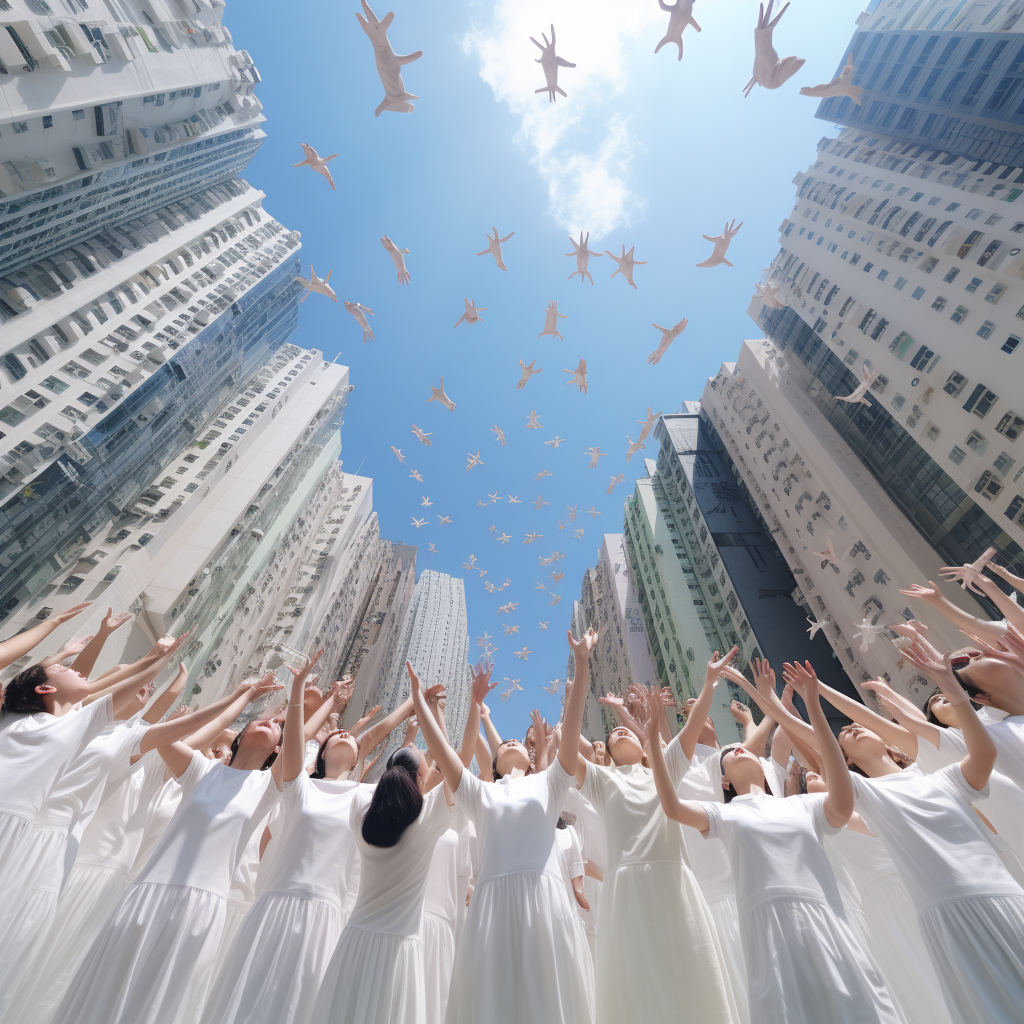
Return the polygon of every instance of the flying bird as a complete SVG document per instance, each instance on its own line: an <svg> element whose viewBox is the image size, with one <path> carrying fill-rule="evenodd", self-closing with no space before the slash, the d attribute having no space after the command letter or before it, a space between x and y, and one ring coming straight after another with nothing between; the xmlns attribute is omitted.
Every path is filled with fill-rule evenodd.
<svg viewBox="0 0 1024 1024"><path fill-rule="evenodd" d="M437 553L437 549L435 544L432 542L428 542L428 551L433 553Z"/></svg>
<svg viewBox="0 0 1024 1024"><path fill-rule="evenodd" d="M488 493L488 498L490 499L489 504L494 504L502 500L501 495L497 492L492 493Z"/></svg>
<svg viewBox="0 0 1024 1024"><path fill-rule="evenodd" d="M599 457L607 457L609 453L603 453L598 446L593 446L585 451L584 455L589 456L591 461L588 468L597 468Z"/></svg>
<svg viewBox="0 0 1024 1024"><path fill-rule="evenodd" d="M853 638L861 637L861 641L859 645L859 650L863 653L867 653L871 645L874 643L878 636L884 633L888 627L884 624L874 625L868 617L864 617L859 624L860 630L852 634Z"/></svg>
<svg viewBox="0 0 1024 1024"><path fill-rule="evenodd" d="M556 584L560 582L564 577L564 573L560 572L554 572L550 575Z"/></svg>
<svg viewBox="0 0 1024 1024"><path fill-rule="evenodd" d="M412 423L412 432L416 437L419 440L426 446L432 446L432 442L429 438L432 432L426 432Z"/></svg>
<svg viewBox="0 0 1024 1024"><path fill-rule="evenodd" d="M488 532L492 533L496 532L496 527L493 523L488 529Z"/></svg>
<svg viewBox="0 0 1024 1024"><path fill-rule="evenodd" d="M535 508L539 510L543 507L550 505L550 502L544 500L542 496L538 496L538 497L533 503Z"/></svg>
<svg viewBox="0 0 1024 1024"><path fill-rule="evenodd" d="M588 394L587 375L587 365L585 359L581 358L577 368L573 370L563 368L562 372L568 373L572 375L571 379L565 382L566 386L573 384L578 384L580 393Z"/></svg>
<svg viewBox="0 0 1024 1024"><path fill-rule="evenodd" d="M362 0L362 7L366 17L356 14L357 19L373 46L377 72L385 92L384 98L375 110L375 116L379 116L384 110L409 113L415 110L411 102L419 97L405 90L401 68L422 56L422 50L406 55L396 55L387 36L387 31L394 18L392 11L379 21L366 1Z"/></svg>
<svg viewBox="0 0 1024 1024"><path fill-rule="evenodd" d="M543 426L537 417L536 409L531 411L526 425L528 429L543 429Z"/></svg>
<svg viewBox="0 0 1024 1024"><path fill-rule="evenodd" d="M411 525L417 528L427 525L427 519L418 519L413 517Z"/></svg>
<svg viewBox="0 0 1024 1024"><path fill-rule="evenodd" d="M560 446L560 445L565 439L562 438L556 435L556 437L550 440L544 442L545 445L549 445L556 448Z"/></svg>
<svg viewBox="0 0 1024 1024"><path fill-rule="evenodd" d="M439 525L449 524L452 522L451 517L446 515L444 516L438 515Z"/></svg>
<svg viewBox="0 0 1024 1024"><path fill-rule="evenodd" d="M314 292L325 295L333 301L337 303L337 295L328 283L332 275L333 271L329 271L326 278L321 279L316 274L311 264L310 266L310 279L308 280L300 276L295 276L294 281L301 283L305 286L306 291L300 303L304 302L309 295Z"/></svg>
<svg viewBox="0 0 1024 1024"><path fill-rule="evenodd" d="M824 620L820 621L810 617L806 619L809 625L807 632L812 641L818 632L826 627L830 621L827 615Z"/></svg>
<svg viewBox="0 0 1024 1024"><path fill-rule="evenodd" d="M602 257L603 253L590 251L588 247L589 239L589 231L585 237L581 230L580 240L578 244L570 234L570 242L573 247L573 252L564 254L568 256L575 256L577 268L567 279L571 280L578 273L581 277L581 284L588 278L593 286L594 282L588 268L589 257Z"/></svg>
<svg viewBox="0 0 1024 1024"><path fill-rule="evenodd" d="M483 321L483 318L479 316L479 313L487 310L487 307L476 307L474 300L464 299L465 312L453 326L456 328L462 323L472 324Z"/></svg>
<svg viewBox="0 0 1024 1024"><path fill-rule="evenodd" d="M537 540L543 538L544 535L536 532L532 532L525 535L523 543L524 545L531 544Z"/></svg>
<svg viewBox="0 0 1024 1024"><path fill-rule="evenodd" d="M627 441L629 445L626 455L626 462L631 461L633 455L639 450L647 448L642 441L633 442L627 434Z"/></svg>
<svg viewBox="0 0 1024 1024"><path fill-rule="evenodd" d="M488 570L477 567L476 568L481 579L488 573Z"/></svg>
<svg viewBox="0 0 1024 1024"><path fill-rule="evenodd" d="M421 507L432 507L432 503L428 496L422 496Z"/></svg>
<svg viewBox="0 0 1024 1024"><path fill-rule="evenodd" d="M755 300L759 297L768 308L777 309L786 309L788 305L779 298L779 287L771 285L764 285L757 283L755 286L756 291Z"/></svg>
<svg viewBox="0 0 1024 1024"><path fill-rule="evenodd" d="M542 582L538 581L535 586L535 590L546 590L548 586Z"/></svg>
<svg viewBox="0 0 1024 1024"><path fill-rule="evenodd" d="M418 481L419 482L423 482L423 478L418 470L413 469L410 473L410 477Z"/></svg>
<svg viewBox="0 0 1024 1024"><path fill-rule="evenodd" d="M494 638L485 632L482 637L477 637L476 640L478 646L483 647L489 645L489 641Z"/></svg>
<svg viewBox="0 0 1024 1024"><path fill-rule="evenodd" d="M744 89L744 96L748 97L755 85L759 84L768 89L777 89L796 73L805 63L804 59L791 56L780 60L773 44L773 31L790 5L786 3L775 19L771 18L774 0L769 0L767 8L761 3L758 25L755 31L755 56L752 77Z"/></svg>
<svg viewBox="0 0 1024 1024"><path fill-rule="evenodd" d="M845 66L838 76L829 82L813 87L801 87L800 95L825 98L829 97L844 96L851 98L856 106L862 105L865 89L852 83L853 68L853 55L851 51Z"/></svg>
<svg viewBox="0 0 1024 1024"><path fill-rule="evenodd" d="M567 318L567 316L558 312L556 300L550 300L547 308L545 312L545 320L544 329L536 336L539 338L546 335L552 336L561 340L564 340L563 336L558 332L557 325L557 319L562 318Z"/></svg>
<svg viewBox="0 0 1024 1024"><path fill-rule="evenodd" d="M624 474L621 473L616 476L612 476L608 487L606 493L610 495L613 491L616 485L624 481Z"/></svg>
<svg viewBox="0 0 1024 1024"><path fill-rule="evenodd" d="M337 156L337 152L321 159L313 147L305 143L301 143L305 159L298 163L293 164L294 167L308 166L316 172L325 177L332 189L337 191L331 173L326 164Z"/></svg>
<svg viewBox="0 0 1024 1024"><path fill-rule="evenodd" d="M484 584L486 591L493 593L496 589L495 585L489 581Z"/></svg>
<svg viewBox="0 0 1024 1024"><path fill-rule="evenodd" d="M501 245L509 240L515 234L513 232L503 238L499 238L497 228L493 227L494 234L493 238L488 234L484 233L488 240L488 245L486 249L476 254L480 256L492 254L499 270L508 271L504 263L502 257Z"/></svg>
<svg viewBox="0 0 1024 1024"><path fill-rule="evenodd" d="M530 378L535 375L543 371L543 368L533 369L536 359L532 360L530 364L525 364L521 358L519 361L522 371L522 377L516 385L516 389L520 390L524 389Z"/></svg>
<svg viewBox="0 0 1024 1024"><path fill-rule="evenodd" d="M504 624L504 635L507 636L519 633L519 625L511 626Z"/></svg>
<svg viewBox="0 0 1024 1024"><path fill-rule="evenodd" d="M444 390L443 377L441 377L439 387L431 386L432 394L427 402L435 401L439 402L451 411L455 411L456 405L446 394Z"/></svg>
<svg viewBox="0 0 1024 1024"><path fill-rule="evenodd" d="M647 408L648 416L646 421L636 421L642 426L639 441L644 441L657 421L657 418L663 414L660 410L658 413L653 413L650 407Z"/></svg>
<svg viewBox="0 0 1024 1024"><path fill-rule="evenodd" d="M405 463L405 457L401 451L401 450L392 445L390 446L392 451L395 455L400 463Z"/></svg>
<svg viewBox="0 0 1024 1024"><path fill-rule="evenodd" d="M544 93L549 94L549 102L555 102L556 93L567 98L567 94L558 85L558 67L575 68L575 64L557 56L555 52L555 31L552 23L551 28L551 39L549 43L546 34L542 34L544 45L538 42L534 37L530 37L532 42L541 50L542 56L534 61L541 64L544 72L546 83L545 87L535 90L535 94Z"/></svg>
<svg viewBox="0 0 1024 1024"><path fill-rule="evenodd" d="M584 535L584 528L575 528L574 533L575 539L581 539Z"/></svg>
<svg viewBox="0 0 1024 1024"><path fill-rule="evenodd" d="M524 645L524 648L518 651L513 652L517 658L519 658L522 660L528 660L529 656L533 652Z"/></svg>
<svg viewBox="0 0 1024 1024"><path fill-rule="evenodd" d="M672 5L667 4L664 0L659 0L659 4L662 10L669 12L670 16L669 23L665 36L659 41L654 52L658 53L662 47L670 43L675 43L678 48L678 61L683 60L683 32L688 25L692 25L697 32L701 32L701 28L692 15L694 0L678 0Z"/></svg>
<svg viewBox="0 0 1024 1024"><path fill-rule="evenodd" d="M364 314L374 315L373 310L364 306L360 303L343 300L344 307L355 319L363 331L364 340L364 344L374 339L374 334Z"/></svg>
<svg viewBox="0 0 1024 1024"><path fill-rule="evenodd" d="M480 458L479 450L475 455L471 453L467 453L467 458L468 462L465 468L468 471L476 466L484 464Z"/></svg>
<svg viewBox="0 0 1024 1024"><path fill-rule="evenodd" d="M554 594L556 595L552 595L552 600L548 603L552 606L559 604L561 600L561 595Z"/></svg>
<svg viewBox="0 0 1024 1024"><path fill-rule="evenodd" d="M597 516L601 514L594 506L592 506L586 510L589 515L591 513L592 519L596 519Z"/></svg>
<svg viewBox="0 0 1024 1024"><path fill-rule="evenodd" d="M852 404L862 404L870 407L866 394L879 375L878 371L868 371L866 361L862 367L861 381L852 393L847 396L835 396L837 401L846 402Z"/></svg>
<svg viewBox="0 0 1024 1024"><path fill-rule="evenodd" d="M508 533L502 532L498 539L501 544L506 544L513 538Z"/></svg>
<svg viewBox="0 0 1024 1024"><path fill-rule="evenodd" d="M553 476L553 473L545 469L536 474L535 481L547 477Z"/></svg>
<svg viewBox="0 0 1024 1024"><path fill-rule="evenodd" d="M519 499L517 495L508 495L508 500L509 504L514 504L521 503L521 499Z"/></svg>
<svg viewBox="0 0 1024 1024"><path fill-rule="evenodd" d="M823 570L827 564L831 563L837 572L845 571L849 572L853 567L838 556L834 548L833 535L829 533L825 551L813 553L823 560L820 566Z"/></svg>
<svg viewBox="0 0 1024 1024"><path fill-rule="evenodd" d="M399 249L395 244L387 235L381 236L381 243L391 257L397 272L397 280L399 284L409 284L411 276L406 267L404 257L411 252L408 248L403 248Z"/></svg>
<svg viewBox="0 0 1024 1024"><path fill-rule="evenodd" d="M725 257L732 239L736 235L742 226L742 222L737 225L735 219L730 223L726 222L722 235L716 236L701 235L706 240L712 242L714 246L712 254L704 261L695 265L700 268L706 268L718 266L723 264L731 267L735 265Z"/></svg>
<svg viewBox="0 0 1024 1024"><path fill-rule="evenodd" d="M561 680L555 679L550 682L549 685L542 688L546 693L553 695L557 693L561 685ZM546 623L542 624L546 627Z"/></svg>
<svg viewBox="0 0 1024 1024"><path fill-rule="evenodd" d="M495 434L496 438L504 448L506 444L504 431L496 425L489 429Z"/></svg>
<svg viewBox="0 0 1024 1024"><path fill-rule="evenodd" d="M573 506L567 506L567 518L569 522L573 522L577 518L578 510L578 504Z"/></svg>
<svg viewBox="0 0 1024 1024"><path fill-rule="evenodd" d="M651 325L662 332L662 337L657 349L648 356L647 363L655 366L661 359L676 338L688 326L688 319L684 318L671 328L666 328L654 323Z"/></svg>
<svg viewBox="0 0 1024 1024"><path fill-rule="evenodd" d="M565 525L560 518L557 522L558 526L560 530L564 530L565 529Z"/></svg>
<svg viewBox="0 0 1024 1024"><path fill-rule="evenodd" d="M635 265L645 265L647 261L636 261L633 255L635 248L635 244L627 253L623 242L621 255L617 256L608 250L605 250L605 254L609 255L617 264L617 270L612 273L611 278L621 273L627 283L636 289L636 286L633 279L633 274Z"/></svg>

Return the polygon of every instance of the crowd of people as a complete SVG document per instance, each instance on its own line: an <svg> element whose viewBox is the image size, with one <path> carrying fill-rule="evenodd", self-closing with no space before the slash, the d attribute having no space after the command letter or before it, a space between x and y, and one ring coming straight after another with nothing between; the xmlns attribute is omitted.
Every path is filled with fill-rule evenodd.
<svg viewBox="0 0 1024 1024"><path fill-rule="evenodd" d="M963 628L970 646L940 653L918 619L891 626L902 656L937 686L922 709L880 679L869 682L878 711L820 683L810 663L736 665L737 649L711 658L700 693L683 706L684 725L673 736L670 692L636 686L604 698L620 724L604 737L581 736L595 631L569 640L574 665L559 722L549 726L536 711L523 739L502 739L490 718L491 665L476 665L464 736L446 734L444 685L424 686L408 663L410 698L384 718L375 707L351 731L337 727L353 689L348 679L326 686L314 673L321 652L255 680L203 708L180 706L189 671L174 658L186 637L161 639L141 660L93 673L105 642L128 618L107 613L97 633L23 668L32 651L85 606L77 606L0 644L0 670L9 667L0 716L0 1018L12 1024L655 1024L688 1019L728 1024L1011 1024L1024 1011L1024 611L974 565L949 576L986 595L1006 618L979 620L945 599L933 583L903 591ZM742 687L750 703L732 702L744 741L721 746L709 713L722 679ZM821 702L826 701L851 721L834 735ZM376 751L394 746L381 775L368 784ZM1010 585L1024 592L1024 580L991 566Z"/></svg>

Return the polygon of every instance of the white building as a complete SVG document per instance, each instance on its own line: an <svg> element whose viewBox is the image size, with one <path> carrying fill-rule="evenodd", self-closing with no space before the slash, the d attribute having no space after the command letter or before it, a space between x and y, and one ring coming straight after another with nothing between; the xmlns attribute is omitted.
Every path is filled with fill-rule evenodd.
<svg viewBox="0 0 1024 1024"><path fill-rule="evenodd" d="M100 228L108 230L240 173L263 140L261 106L253 91L260 77L246 51L234 51L229 32L221 24L223 0L37 0L9 0L0 6L0 211L0 304L9 301L5 292L33 287L13 272L92 236Z"/></svg>

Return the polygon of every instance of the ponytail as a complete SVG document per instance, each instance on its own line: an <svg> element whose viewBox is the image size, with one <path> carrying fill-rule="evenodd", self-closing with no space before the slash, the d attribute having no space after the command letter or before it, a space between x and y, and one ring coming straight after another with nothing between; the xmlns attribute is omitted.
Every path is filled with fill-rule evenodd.
<svg viewBox="0 0 1024 1024"><path fill-rule="evenodd" d="M393 847L398 843L405 831L419 816L423 803L423 797L418 785L419 757L410 747L401 747L389 757L383 774L377 783L371 802L363 821L361 831L364 841L373 847L388 848Z"/></svg>

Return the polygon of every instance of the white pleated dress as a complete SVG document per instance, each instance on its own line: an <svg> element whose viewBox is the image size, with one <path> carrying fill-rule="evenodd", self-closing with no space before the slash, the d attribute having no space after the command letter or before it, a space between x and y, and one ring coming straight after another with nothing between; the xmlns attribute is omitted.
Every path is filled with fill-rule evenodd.
<svg viewBox="0 0 1024 1024"><path fill-rule="evenodd" d="M215 976L202 1018L203 1024L292 1024L308 1019L325 971L339 939L348 902L347 882L358 854L349 826L351 803L360 783L311 779L303 772L282 790L279 816L272 825L273 837L263 856L268 869L259 876L260 894L238 927Z"/></svg>
<svg viewBox="0 0 1024 1024"><path fill-rule="evenodd" d="M967 782L958 763L927 776L915 766L895 774L869 779L853 775L857 810L874 833L884 842L917 909L919 925L950 1013L956 1024L999 1024L1020 1019L1024 1005L1024 890L1014 881L988 839L986 829L971 807L972 800L988 792L974 790Z"/></svg>
<svg viewBox="0 0 1024 1024"><path fill-rule="evenodd" d="M426 880L435 844L456 817L445 801L443 785L426 794L419 817L407 828L393 848L372 847L362 838L362 824L372 798L372 787L360 787L351 800L350 829L360 852L360 880L356 903L329 962L309 1020L310 1024L426 1024L426 991L422 932Z"/></svg>
<svg viewBox="0 0 1024 1024"><path fill-rule="evenodd" d="M479 866L463 934L456 954L445 1024L592 1024L594 1019L592 971L576 957L576 916L566 897L555 848L556 823L568 789L574 782L557 761L541 773L486 784L465 770L454 800L475 823L479 848Z"/></svg>
<svg viewBox="0 0 1024 1024"><path fill-rule="evenodd" d="M606 840L603 816L574 786L567 795L563 809L576 817L574 828L581 842L585 865L588 860L603 877L605 868ZM603 881L584 874L584 889L591 909L581 915L592 961L596 962L596 944L600 918Z"/></svg>
<svg viewBox="0 0 1024 1024"><path fill-rule="evenodd" d="M437 841L428 872L424 904L423 933L426 997L426 1024L443 1024L450 986L459 921L460 879L468 876L468 843L460 841L460 830L464 816L458 811L452 827L445 831ZM465 887L461 894L461 903L465 905Z"/></svg>
<svg viewBox="0 0 1024 1024"><path fill-rule="evenodd" d="M758 792L735 797L730 803L702 803L709 816L709 838L721 838L727 845L736 879L740 927L749 979L749 1010L752 1024L899 1024L900 1019L878 969L860 943L847 920L835 876L822 845L822 836L839 831L828 823L824 809L825 795L804 795L779 799Z"/></svg>
<svg viewBox="0 0 1024 1024"><path fill-rule="evenodd" d="M198 1018L206 996L220 937L231 876L255 826L279 796L270 772L238 770L207 759L197 750L179 781L183 797L149 862L126 892L92 944L54 1016L54 1024L193 1024Z"/></svg>
<svg viewBox="0 0 1024 1024"><path fill-rule="evenodd" d="M634 1019L653 1024L676 1024L681 1012L680 992L685 992L686 1013L701 1021L736 1022L737 1014L723 970L717 934L705 900L686 862L681 826L664 815L651 771L639 765L609 769L586 762L586 777L580 791L604 816L607 843L601 927L597 939L597 1024L611 1024Z"/></svg>

